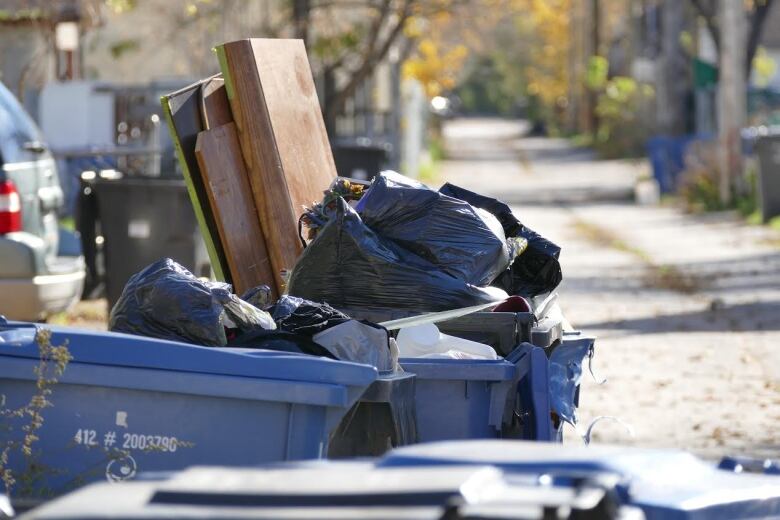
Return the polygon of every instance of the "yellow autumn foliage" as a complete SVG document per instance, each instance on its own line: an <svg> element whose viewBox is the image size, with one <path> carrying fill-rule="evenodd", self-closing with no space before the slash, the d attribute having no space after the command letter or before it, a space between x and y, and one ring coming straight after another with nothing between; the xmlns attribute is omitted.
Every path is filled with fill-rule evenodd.
<svg viewBox="0 0 780 520"><path fill-rule="evenodd" d="M404 77L417 79L422 85L428 97L436 96L455 87L458 74L462 68L468 55L468 49L463 45L456 45L451 48L443 48L440 43L431 38L423 38L418 41L416 54L404 62L402 70Z"/></svg>
<svg viewBox="0 0 780 520"><path fill-rule="evenodd" d="M571 46L570 14L572 0L514 0L513 6L516 11L524 13L517 21L521 31L530 32L536 43L529 51L529 63L525 69L528 93L536 97L545 105L552 107L564 104L570 91L569 62L569 50Z"/></svg>

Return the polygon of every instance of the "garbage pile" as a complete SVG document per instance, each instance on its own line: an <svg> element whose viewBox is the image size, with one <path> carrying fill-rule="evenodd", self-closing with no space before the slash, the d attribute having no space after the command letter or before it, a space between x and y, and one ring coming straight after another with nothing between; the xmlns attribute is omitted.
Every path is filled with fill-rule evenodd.
<svg viewBox="0 0 780 520"><path fill-rule="evenodd" d="M309 228L308 236L313 237L292 272L288 287L289 293L344 309L386 308L407 310L412 313L425 313L503 301L511 295L530 297L554 290L562 279L559 258L560 248L523 226L505 204L448 184L438 192L395 172L381 172L366 190L350 191L350 202L335 193L344 191L342 182L328 192L319 206L306 212L302 220Z"/></svg>
<svg viewBox="0 0 780 520"><path fill-rule="evenodd" d="M257 348L313 355L369 364L381 370L398 370L399 351L394 340L383 326L350 318L348 309L406 311L410 316L492 303L500 304L512 297L531 297L554 290L560 281L559 248L522 225L505 204L449 184L437 192L412 179L390 171L380 173L369 186L357 189L341 178L325 194L322 202L301 215L310 240L290 276L287 293L272 303L270 286L250 288L240 299L226 283L201 280L171 259L162 259L131 277L110 315L110 330L207 346ZM487 345L442 334L433 323L404 328L398 336L405 357L446 357L458 359L498 359L495 350Z"/></svg>
<svg viewBox="0 0 780 520"><path fill-rule="evenodd" d="M386 329L373 323L356 321L328 305L286 295L262 310L249 302L259 292L267 292L267 287L249 291L242 299L233 294L229 284L201 280L173 260L167 258L154 263L130 278L110 314L109 330L169 340L186 342L204 346L254 348L319 356L371 365L382 371L399 371L397 347Z"/></svg>
<svg viewBox="0 0 780 520"><path fill-rule="evenodd" d="M522 432L523 438L556 440L559 418L573 421L582 362L592 351L592 341L563 334L565 320L553 316L557 288L561 281L560 248L525 226L506 204L448 183L437 190L395 172L382 172L369 184L338 177L304 45L296 40L252 39L225 43L215 47L221 73L163 97L162 104L216 278L232 286L197 280L168 265L164 284L179 284L201 302L191 311L170 289L149 289L164 280L150 277L161 265L132 280L111 316L111 329L218 347L255 348L284 351L373 365L381 370L413 374L419 384L414 392L421 439L452 438L454 434L496 437ZM456 406L471 410L452 425L436 417L443 396L451 393ZM207 316L192 331L186 330L195 310ZM363 410L350 415L374 423L372 412ZM484 393L471 392L473 381L483 381ZM554 394L565 395L565 405L554 405ZM461 389L444 388L443 381L457 381ZM384 388L371 395L385 397L395 392ZM572 355L550 356L558 348ZM551 366L562 359L566 366ZM552 381L550 374L564 374Z"/></svg>

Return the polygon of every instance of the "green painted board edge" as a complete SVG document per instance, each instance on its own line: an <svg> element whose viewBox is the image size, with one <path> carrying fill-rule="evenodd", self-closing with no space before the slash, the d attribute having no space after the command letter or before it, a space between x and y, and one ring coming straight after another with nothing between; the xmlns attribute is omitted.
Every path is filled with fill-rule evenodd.
<svg viewBox="0 0 780 520"><path fill-rule="evenodd" d="M229 271L218 235L213 236L208 222L208 218L204 212L204 205L210 202L200 200L192 178L192 173L187 164L181 142L174 123L170 102L170 98L182 91L178 91L161 97L161 103L163 111L175 149L178 162L182 170L189 196L191 200L197 221L207 249L212 269L217 280L230 283L228 275Z"/></svg>
<svg viewBox="0 0 780 520"><path fill-rule="evenodd" d="M224 48L224 45L220 45L214 48L217 55L219 65L225 83L226 93L229 100L234 99L234 87L227 64L227 60Z"/></svg>

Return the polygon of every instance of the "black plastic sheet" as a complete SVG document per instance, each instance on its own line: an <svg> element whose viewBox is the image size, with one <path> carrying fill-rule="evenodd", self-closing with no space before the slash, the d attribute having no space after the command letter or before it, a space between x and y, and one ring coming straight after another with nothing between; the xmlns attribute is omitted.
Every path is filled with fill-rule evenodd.
<svg viewBox="0 0 780 520"><path fill-rule="evenodd" d="M282 352L297 353L337 359L329 350L312 340L309 336L280 330L266 330L258 329L238 336L228 342L228 347L262 349Z"/></svg>
<svg viewBox="0 0 780 520"><path fill-rule="evenodd" d="M439 190L442 193L467 202L476 207L490 212L499 220L507 237L517 237L526 239L528 243L526 250L513 261L509 268L494 280L493 285L501 288L513 295L532 296L553 291L563 279L559 259L561 248L522 224L514 215L508 205L493 198L480 195L460 187L447 183Z"/></svg>
<svg viewBox="0 0 780 520"><path fill-rule="evenodd" d="M356 208L364 223L381 236L392 240L402 247L427 260L448 274L474 285L488 285L509 266L510 250L506 243L503 230L499 222L493 215L475 208L467 202L433 190L418 182L390 171L378 175L358 203Z"/></svg>
<svg viewBox="0 0 780 520"><path fill-rule="evenodd" d="M311 337L316 334L330 328L350 320L348 316L327 304L314 302L293 296L284 295L273 306L268 309L279 329Z"/></svg>
<svg viewBox="0 0 780 520"><path fill-rule="evenodd" d="M150 265L130 278L110 314L109 327L111 331L128 333L176 341L182 341L207 346L225 346L228 342L225 328L234 329L240 334L259 329L274 329L275 325L270 315L235 296L231 291L231 286L225 283L201 281L185 268L168 257Z"/></svg>
<svg viewBox="0 0 780 520"><path fill-rule="evenodd" d="M365 225L358 214L343 199L338 201L335 217L329 221L303 253L292 272L288 286L289 294L315 301L325 302L337 308L390 308L421 312L447 310L503 300L507 297L505 291L492 287L484 288L476 287L443 272L430 262L380 236Z"/></svg>

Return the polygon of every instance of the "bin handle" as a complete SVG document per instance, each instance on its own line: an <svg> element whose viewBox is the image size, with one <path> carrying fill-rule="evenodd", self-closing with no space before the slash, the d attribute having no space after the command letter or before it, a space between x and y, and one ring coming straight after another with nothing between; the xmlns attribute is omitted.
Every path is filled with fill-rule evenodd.
<svg viewBox="0 0 780 520"><path fill-rule="evenodd" d="M619 418L614 416L598 416L591 421L584 433L583 434L578 426L574 426L582 438L583 442L587 447L590 443L594 427L600 422L604 420L609 420L617 423L625 429L629 436L634 437L635 435L633 428L630 425Z"/></svg>
<svg viewBox="0 0 780 520"><path fill-rule="evenodd" d="M607 378L603 377L601 378L597 377L594 372L592 363L595 355L595 349L592 345L588 353L588 369L590 374L594 381L597 385L601 385L606 384Z"/></svg>

